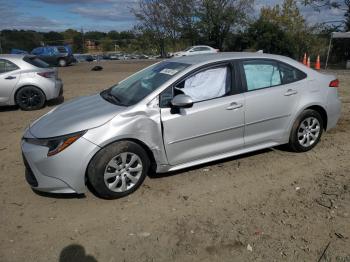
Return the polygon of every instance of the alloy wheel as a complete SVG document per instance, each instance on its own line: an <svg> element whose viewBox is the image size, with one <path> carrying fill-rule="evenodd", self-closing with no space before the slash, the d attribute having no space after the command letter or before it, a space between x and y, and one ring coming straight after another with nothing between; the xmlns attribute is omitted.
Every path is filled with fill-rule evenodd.
<svg viewBox="0 0 350 262"><path fill-rule="evenodd" d="M20 99L22 104L29 108L32 107L34 107L40 104L41 102L41 97L39 93L35 90L31 89L27 89L29 90L26 90L21 94Z"/></svg>
<svg viewBox="0 0 350 262"><path fill-rule="evenodd" d="M313 117L308 117L301 122L299 126L297 134L298 138L299 144L304 147L309 147L313 145L317 140L319 138L320 132L320 124L317 118Z"/></svg>
<svg viewBox="0 0 350 262"><path fill-rule="evenodd" d="M129 152L123 152L112 158L108 163L105 169L104 176L104 181L109 190L116 192L124 192L129 190L137 184L142 174L143 168L142 162L140 158L137 154Z"/></svg>

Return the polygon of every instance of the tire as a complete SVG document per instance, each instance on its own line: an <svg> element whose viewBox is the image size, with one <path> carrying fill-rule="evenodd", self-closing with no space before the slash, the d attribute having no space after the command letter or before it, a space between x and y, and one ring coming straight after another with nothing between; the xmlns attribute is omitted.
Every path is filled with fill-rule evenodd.
<svg viewBox="0 0 350 262"><path fill-rule="evenodd" d="M122 141L113 143L102 149L94 156L89 165L87 171L88 181L98 195L99 196L106 199L114 199L124 197L134 192L143 182L148 172L150 165L150 160L145 150L139 145L133 142L127 141Z"/></svg>
<svg viewBox="0 0 350 262"><path fill-rule="evenodd" d="M66 67L67 65L67 61L64 59L62 58L58 60L58 65L61 67Z"/></svg>
<svg viewBox="0 0 350 262"><path fill-rule="evenodd" d="M292 128L292 129L289 141L289 147L292 151L297 152L305 152L310 150L316 146L320 140L323 132L323 120L320 114L316 110L307 109L301 113L301 114L296 120Z"/></svg>
<svg viewBox="0 0 350 262"><path fill-rule="evenodd" d="M25 86L18 90L15 97L15 101L18 106L23 110L26 111L37 110L43 107L46 101L46 97L42 90L34 86Z"/></svg>

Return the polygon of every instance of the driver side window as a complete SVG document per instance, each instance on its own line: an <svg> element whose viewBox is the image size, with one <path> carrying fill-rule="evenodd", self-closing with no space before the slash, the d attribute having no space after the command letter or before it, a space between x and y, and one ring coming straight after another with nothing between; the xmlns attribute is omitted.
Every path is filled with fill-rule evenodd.
<svg viewBox="0 0 350 262"><path fill-rule="evenodd" d="M172 88L170 87L163 92L160 97L160 107L166 107L170 105L170 102L173 97L179 94L183 94L187 95L191 97L194 103L209 100L227 95L231 89L231 69L227 66L221 66L204 70L196 73L188 77L184 80L177 84Z"/></svg>

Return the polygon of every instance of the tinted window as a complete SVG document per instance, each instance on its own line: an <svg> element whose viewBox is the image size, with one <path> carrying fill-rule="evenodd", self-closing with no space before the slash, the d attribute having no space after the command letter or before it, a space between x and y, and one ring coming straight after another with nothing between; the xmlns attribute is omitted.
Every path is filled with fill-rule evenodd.
<svg viewBox="0 0 350 262"><path fill-rule="evenodd" d="M61 53L67 53L67 51L65 47L61 46L59 47L57 47L58 52Z"/></svg>
<svg viewBox="0 0 350 262"><path fill-rule="evenodd" d="M246 78L247 90L250 91L269 87L279 85L281 84L281 79L279 69L277 63L268 61L259 61L255 60L253 61L247 61L243 62L243 66Z"/></svg>
<svg viewBox="0 0 350 262"><path fill-rule="evenodd" d="M20 68L13 63L7 60L1 59L0 60L0 73L4 73L13 71L18 69Z"/></svg>
<svg viewBox="0 0 350 262"><path fill-rule="evenodd" d="M201 48L200 47L196 47L192 49L191 52L194 52L201 51Z"/></svg>
<svg viewBox="0 0 350 262"><path fill-rule="evenodd" d="M43 48L41 47L33 49L31 53L35 55L38 55L42 53L43 52Z"/></svg>
<svg viewBox="0 0 350 262"><path fill-rule="evenodd" d="M43 68L48 68L49 66L49 65L40 59L36 57L32 57L26 56L22 59L26 62L36 67Z"/></svg>
<svg viewBox="0 0 350 262"><path fill-rule="evenodd" d="M200 51L208 51L211 50L207 47L200 47Z"/></svg>
<svg viewBox="0 0 350 262"><path fill-rule="evenodd" d="M280 71L281 73L282 83L285 84L286 84L298 81L303 79L306 78L306 74L297 69L292 67L285 64L280 63L279 66Z"/></svg>

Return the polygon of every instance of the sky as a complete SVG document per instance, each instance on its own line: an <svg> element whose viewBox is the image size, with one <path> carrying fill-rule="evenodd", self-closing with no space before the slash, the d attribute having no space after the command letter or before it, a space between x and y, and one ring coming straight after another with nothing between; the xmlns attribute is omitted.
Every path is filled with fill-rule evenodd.
<svg viewBox="0 0 350 262"><path fill-rule="evenodd" d="M132 29L137 22L129 9L136 7L137 0L0 0L0 12L1 16L0 29L21 29L43 31L63 31L69 28L87 31L106 31L116 30L118 31ZM335 21L343 19L343 10L326 8L317 13L310 7L301 7L302 12L309 23ZM254 13L257 15L262 6L272 6L283 1L273 0L255 0Z"/></svg>

